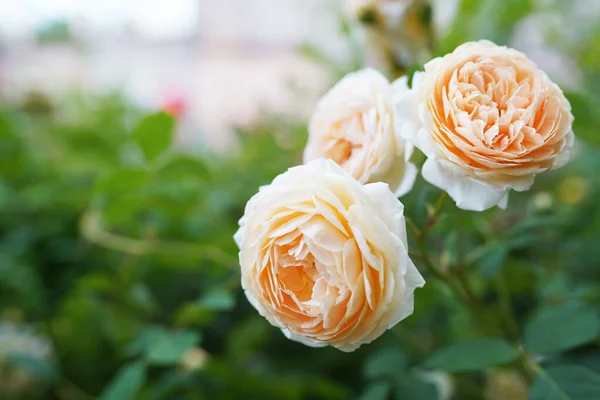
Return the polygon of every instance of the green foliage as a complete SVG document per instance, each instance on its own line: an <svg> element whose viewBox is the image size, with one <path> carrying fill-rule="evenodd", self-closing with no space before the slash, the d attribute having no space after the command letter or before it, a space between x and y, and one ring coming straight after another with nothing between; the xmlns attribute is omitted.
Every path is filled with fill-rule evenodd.
<svg viewBox="0 0 600 400"><path fill-rule="evenodd" d="M439 398L437 390L433 384L421 380L410 376L400 378L395 387L395 398L399 400L403 399L426 400L435 400Z"/></svg>
<svg viewBox="0 0 600 400"><path fill-rule="evenodd" d="M526 348L533 353L546 354L551 354L567 350L571 348L579 346L595 339L600 335L600 320L595 310L589 308L579 307L568 307L563 309L553 310L545 312L530 319L525 327L524 338L524 343Z"/></svg>
<svg viewBox="0 0 600 400"><path fill-rule="evenodd" d="M169 365L177 363L181 358L185 351L198 344L200 337L198 333L187 331L182 332L158 332L149 344L146 353L146 358L148 363L156 365Z"/></svg>
<svg viewBox="0 0 600 400"><path fill-rule="evenodd" d="M600 398L600 375L586 368L572 365L565 365L552 367L546 371L538 375L530 390L529 397L530 400L586 400Z"/></svg>
<svg viewBox="0 0 600 400"><path fill-rule="evenodd" d="M365 390L361 395L361 399L372 399L387 398L391 392L396 399L434 400L438 398L438 392L434 385L425 381L408 368L408 359L404 352L396 348L387 348L373 353L364 364L364 375L367 381L375 381L365 388Z"/></svg>
<svg viewBox="0 0 600 400"><path fill-rule="evenodd" d="M385 400L388 398L391 388L389 384L385 382L379 382L381 383L376 383L366 387L365 392L358 398L361 400Z"/></svg>
<svg viewBox="0 0 600 400"><path fill-rule="evenodd" d="M124 400L135 399L139 391L144 384L146 377L146 366L141 362L135 362L124 366L117 374L114 379L105 390L100 397L101 400Z"/></svg>
<svg viewBox="0 0 600 400"><path fill-rule="evenodd" d="M171 144L174 125L174 118L164 112L160 112L148 116L142 119L131 135L135 142L139 145L145 156L147 161L151 163L159 156L168 149Z"/></svg>
<svg viewBox="0 0 600 400"><path fill-rule="evenodd" d="M453 372L463 372L480 370L509 363L516 360L519 356L518 350L504 341L499 339L491 338L482 338L478 339L473 339L457 343L441 349L425 360L424 366L433 369L438 369Z"/></svg>
<svg viewBox="0 0 600 400"><path fill-rule="evenodd" d="M401 351L397 349L386 349L372 355L365 364L365 369L364 374L367 379L373 379L390 375L398 375L406 370L407 366L407 362L406 355Z"/></svg>

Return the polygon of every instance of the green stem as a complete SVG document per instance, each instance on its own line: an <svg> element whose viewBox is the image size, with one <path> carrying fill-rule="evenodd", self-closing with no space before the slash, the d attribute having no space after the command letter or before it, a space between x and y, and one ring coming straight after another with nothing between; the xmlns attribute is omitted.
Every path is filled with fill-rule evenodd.
<svg viewBox="0 0 600 400"><path fill-rule="evenodd" d="M515 364L517 369L525 379L530 386L533 382L536 375L541 373L545 373L540 365L521 349L521 355Z"/></svg>
<svg viewBox="0 0 600 400"><path fill-rule="evenodd" d="M94 211L89 211L82 216L81 223L81 229L84 237L91 242L106 248L117 251L136 256L140 256L150 254L156 254L177 257L187 257L195 259L212 261L232 269L237 270L237 258L214 246L200 246L189 243L159 240L145 240L123 236L107 231L102 227L99 216Z"/></svg>
<svg viewBox="0 0 600 400"><path fill-rule="evenodd" d="M457 299L463 303L474 317L484 329L497 333L498 329L494 324L490 324L481 308L466 281L455 280L451 274L442 271L434 266L429 257L426 245L426 236L435 225L446 201L448 197L447 193L443 192L431 213L423 229L418 229L410 219L407 219L408 226L415 236L419 250L419 256L426 269L449 287Z"/></svg>
<svg viewBox="0 0 600 400"><path fill-rule="evenodd" d="M499 284L499 291L504 317L509 327L509 331L507 335L502 326L488 317L484 307L475 296L464 270L457 268L450 268L448 272L439 270L431 261L427 252L426 237L437 221L448 196L446 192L442 193L423 228L419 229L409 218L406 223L416 239L419 250L419 256L425 268L449 287L457 299L470 311L471 315L486 332L493 335L508 336L510 341L514 342L518 341L518 326L512 312L509 293L503 275ZM515 362L515 366L521 375L531 384L532 380L531 372L540 373L541 367L530 358L527 354L523 353L521 357Z"/></svg>
<svg viewBox="0 0 600 400"><path fill-rule="evenodd" d="M425 237L436 223L446 201L449 195L443 191L429 217L427 222L424 227L420 231L420 236Z"/></svg>
<svg viewBox="0 0 600 400"><path fill-rule="evenodd" d="M516 343L519 337L518 326L512 312L512 306L504 275L502 273L498 281L498 291L503 315L508 327L508 333L503 329L502 325L489 318L484 308L478 300L473 291L464 270L457 268L450 268L447 273L435 267L428 255L426 241L426 237L436 223L449 194L445 192L439 198L424 227L420 229L407 217L407 224L409 229L415 236L419 250L419 257L427 270L447 285L456 297L469 311L473 319L477 320L482 329L491 334L509 338L511 342ZM532 372L545 375L545 371L524 352L515 363L515 367L530 385L533 380Z"/></svg>

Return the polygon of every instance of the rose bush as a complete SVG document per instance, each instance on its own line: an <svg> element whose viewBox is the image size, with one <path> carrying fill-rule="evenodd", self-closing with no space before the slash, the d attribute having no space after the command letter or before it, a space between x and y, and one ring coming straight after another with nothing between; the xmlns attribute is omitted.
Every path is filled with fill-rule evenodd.
<svg viewBox="0 0 600 400"><path fill-rule="evenodd" d="M408 256L406 231L402 205L384 183L362 185L331 160L319 159L306 165L293 168L277 177L270 185L263 187L248 203L235 239L240 249L239 257L242 273L242 285L249 302L273 325L280 328L287 337L313 347L331 345L343 351L352 351L362 344L370 342L413 312L413 293L415 288L423 286L425 282Z"/></svg>

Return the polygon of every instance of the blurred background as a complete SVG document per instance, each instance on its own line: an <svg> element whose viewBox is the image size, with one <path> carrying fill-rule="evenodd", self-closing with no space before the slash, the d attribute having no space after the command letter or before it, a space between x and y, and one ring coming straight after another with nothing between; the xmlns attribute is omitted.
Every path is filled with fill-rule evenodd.
<svg viewBox="0 0 600 400"><path fill-rule="evenodd" d="M348 355L333 349L311 349L287 340L252 309L239 288L237 250L232 238L248 198L276 175L299 162L306 137L306 123L319 97L345 73L368 65L387 70L379 35L364 10L376 3L400 4L393 48L395 71L412 72L433 56L449 52L465 41L485 38L523 50L561 86L573 104L577 141L574 159L567 168L541 175L530 193L511 194L509 210L473 214L453 210L433 232L440 262L468 264L479 295L494 308L500 294L488 285L503 268L515 276L505 288L517 299L513 306L521 321L549 306L583 305L600 312L599 236L600 162L600 2L596 0L161 0L0 0L0 399L348 399L362 397L366 399L526 399L525 384L502 370L474 377L448 375L419 368L419 359L437 346L469 335L466 312L434 283L417 292L416 314L374 343ZM427 204L437 198L438 191L421 181L405 201L407 211L417 222L425 220Z"/></svg>

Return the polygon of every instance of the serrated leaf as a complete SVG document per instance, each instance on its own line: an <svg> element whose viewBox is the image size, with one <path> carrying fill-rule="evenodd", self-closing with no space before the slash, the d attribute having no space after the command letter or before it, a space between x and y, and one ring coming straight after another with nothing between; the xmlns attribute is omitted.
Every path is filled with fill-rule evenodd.
<svg viewBox="0 0 600 400"><path fill-rule="evenodd" d="M399 372L405 371L407 364L406 356L400 349L382 349L369 357L366 362L364 368L364 374L367 379L373 379L385 376L393 375Z"/></svg>
<svg viewBox="0 0 600 400"><path fill-rule="evenodd" d="M518 350L501 339L489 338L480 338L465 341L440 349L424 362L424 366L428 368L443 370L451 372L462 372L473 371L506 364L516 360L519 356Z"/></svg>
<svg viewBox="0 0 600 400"><path fill-rule="evenodd" d="M138 393L144 384L146 379L146 365L142 362L139 361L128 364L121 368L117 374L105 389L101 395L99 400L124 400L135 399Z"/></svg>
<svg viewBox="0 0 600 400"><path fill-rule="evenodd" d="M133 132L132 137L139 146L144 154L147 161L152 162L160 155L169 148L171 144L174 125L174 121L173 117L163 112L159 112L143 118Z"/></svg>
<svg viewBox="0 0 600 400"><path fill-rule="evenodd" d="M600 321L597 314L594 310L583 307L568 307L562 309L550 311L540 315L535 316L528 321L525 327L524 340L525 348L532 353L543 354L548 354L557 353L586 343L596 338L600 333Z"/></svg>
<svg viewBox="0 0 600 400"><path fill-rule="evenodd" d="M359 398L359 400L385 400L388 398L391 388L389 383L385 382L378 383L372 384L365 389Z"/></svg>
<svg viewBox="0 0 600 400"><path fill-rule="evenodd" d="M563 365L548 368L544 373L539 373L529 391L529 400L585 400L600 399L600 375L587 368L573 365Z"/></svg>
<svg viewBox="0 0 600 400"><path fill-rule="evenodd" d="M173 332L169 332L165 331L153 338L153 339L147 349L146 356L147 361L151 364L158 365L170 365L179 362L185 351L198 344L200 340L200 336L198 333L189 331Z"/></svg>

